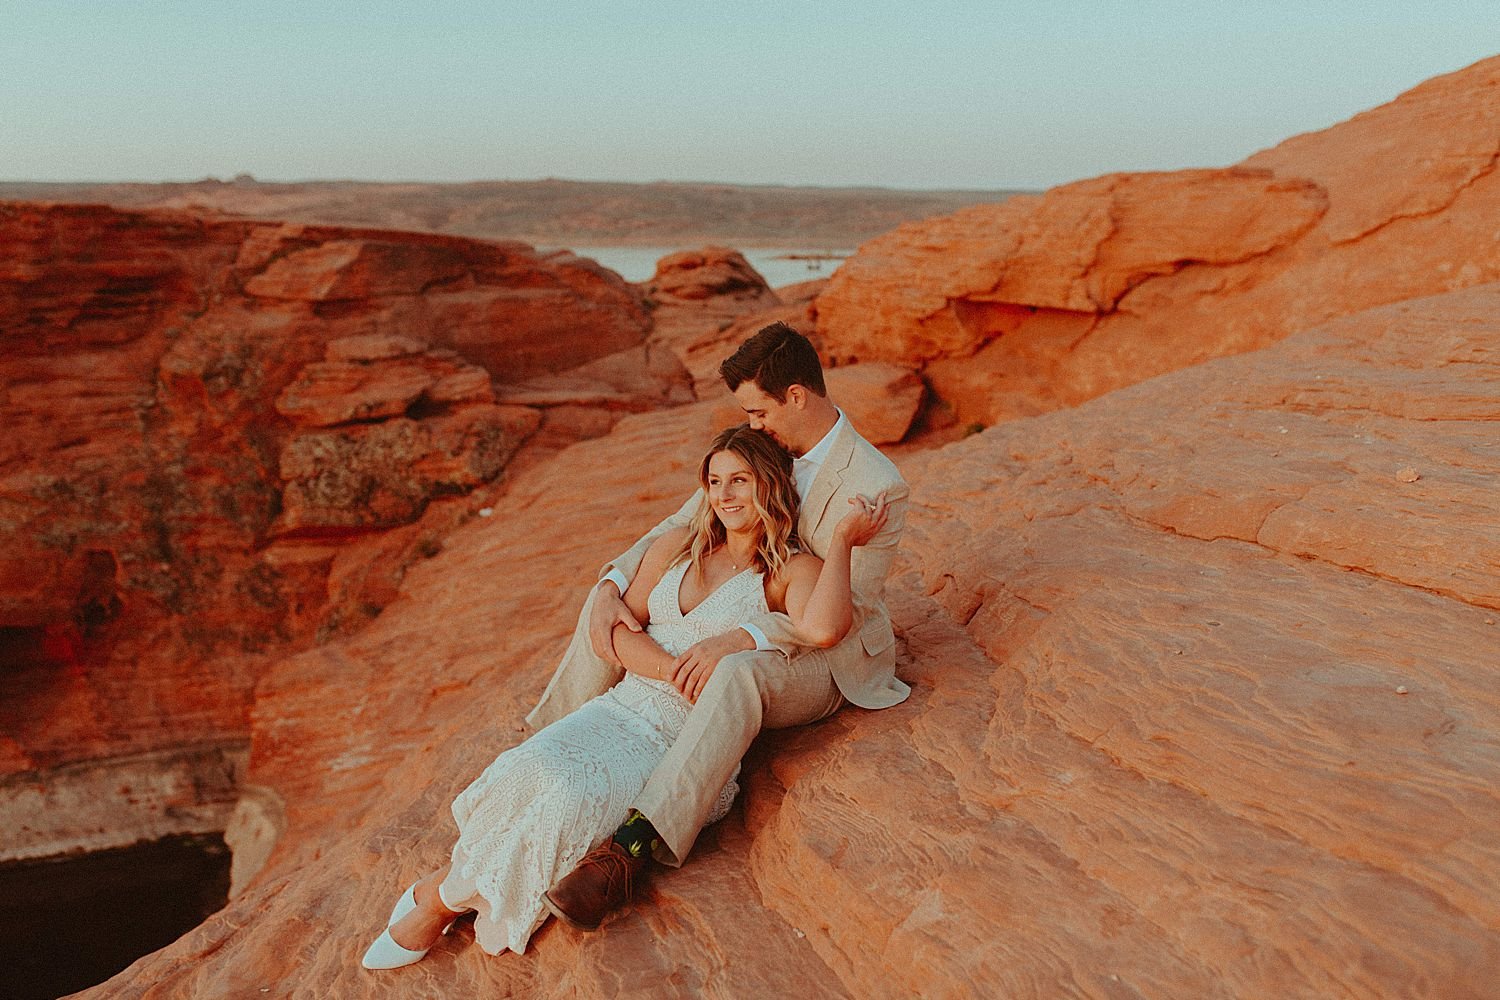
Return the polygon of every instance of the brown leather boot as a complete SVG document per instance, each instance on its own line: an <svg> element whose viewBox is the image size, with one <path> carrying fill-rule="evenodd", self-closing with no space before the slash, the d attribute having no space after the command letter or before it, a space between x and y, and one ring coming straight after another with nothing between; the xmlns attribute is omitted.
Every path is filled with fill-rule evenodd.
<svg viewBox="0 0 1500 1000"><path fill-rule="evenodd" d="M643 874L648 862L646 858L634 856L611 839L589 852L574 870L543 895L543 903L549 911L571 926L585 930L595 930L607 915L626 904L631 898L634 883Z"/></svg>

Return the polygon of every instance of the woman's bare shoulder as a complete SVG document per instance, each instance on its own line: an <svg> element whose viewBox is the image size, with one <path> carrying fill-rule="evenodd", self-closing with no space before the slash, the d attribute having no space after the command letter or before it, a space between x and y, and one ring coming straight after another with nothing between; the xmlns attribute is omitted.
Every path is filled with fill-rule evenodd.
<svg viewBox="0 0 1500 1000"><path fill-rule="evenodd" d="M683 526L669 529L655 539L652 544L651 549L659 549L670 552L674 552L686 542L691 534L691 528Z"/></svg>
<svg viewBox="0 0 1500 1000"><path fill-rule="evenodd" d="M642 558L637 571L628 588L628 594L637 596L627 598L627 603L634 601L632 608L639 606L644 609L645 598L670 568L671 561L690 533L685 529L670 529L653 540Z"/></svg>
<svg viewBox="0 0 1500 1000"><path fill-rule="evenodd" d="M791 556L787 563L784 571L788 579L805 579L815 581L822 568L823 560L810 552L798 552Z"/></svg>

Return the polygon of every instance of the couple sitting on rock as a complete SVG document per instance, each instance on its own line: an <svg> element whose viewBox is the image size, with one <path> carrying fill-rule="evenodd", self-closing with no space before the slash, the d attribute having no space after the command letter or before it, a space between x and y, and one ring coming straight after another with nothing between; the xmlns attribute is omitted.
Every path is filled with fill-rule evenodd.
<svg viewBox="0 0 1500 1000"><path fill-rule="evenodd" d="M702 826L725 815L737 790L740 760L760 730L806 724L829 716L846 701L871 710L901 703L910 691L894 674L894 637L881 593L905 518L907 488L893 464L863 438L827 397L817 353L803 335L779 322L760 330L721 365L720 373L749 420L716 436L699 468L700 490L608 567L584 607L574 637L529 721L539 732L497 758L452 804L459 831L449 864L414 883L398 900L386 927L362 959L368 969L391 969L417 962L460 915L474 910L476 941L489 954L521 950L550 912L575 927L592 929L627 900L652 857L674 867L686 859Z"/></svg>

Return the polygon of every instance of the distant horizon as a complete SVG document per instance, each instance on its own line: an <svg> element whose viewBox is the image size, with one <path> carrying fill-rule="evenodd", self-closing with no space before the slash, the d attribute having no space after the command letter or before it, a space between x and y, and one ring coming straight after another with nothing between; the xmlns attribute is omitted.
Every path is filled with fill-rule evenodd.
<svg viewBox="0 0 1500 1000"><path fill-rule="evenodd" d="M1228 166L1294 135L1328 128L1422 83L1492 56L1500 44L1500 7L1463 0L1437 0L1420 6L1389 0L1320 0L1267 10L1220 0L1139 0L1131 5L1092 0L1057 7L1006 0L939 0L920 9L886 0L847 4L769 0L756 6L511 2L501 6L442 0L418 7L400 2L156 0L114 5L21 0L8 6L0 48L0 175L37 183L164 184L250 174L266 183L362 182L455 184L526 178L572 178L584 183L681 183L929 191L1036 191L1103 174Z"/></svg>
<svg viewBox="0 0 1500 1000"><path fill-rule="evenodd" d="M711 187L858 191L862 190L919 193L1040 193L1047 188L996 187L926 187L868 184L763 183L707 180L632 180L556 177L503 178L499 177L447 180L415 178L381 179L345 177L285 179L259 177L249 174L243 182L237 174L229 177L206 176L189 179L174 178L154 180L17 178L0 177L0 185L79 186L101 186L126 185L147 186L254 183L263 186L291 186L348 184L397 186L403 185L462 186L493 184L535 184L554 183L600 185Z"/></svg>

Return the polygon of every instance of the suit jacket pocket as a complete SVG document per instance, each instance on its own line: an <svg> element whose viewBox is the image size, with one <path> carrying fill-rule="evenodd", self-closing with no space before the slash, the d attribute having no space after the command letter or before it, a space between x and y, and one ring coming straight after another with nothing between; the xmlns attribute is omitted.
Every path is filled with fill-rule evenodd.
<svg viewBox="0 0 1500 1000"><path fill-rule="evenodd" d="M894 635L892 627L888 619L883 616L879 616L865 624L860 633L860 640L866 654L870 656L876 656L888 649L894 644Z"/></svg>

